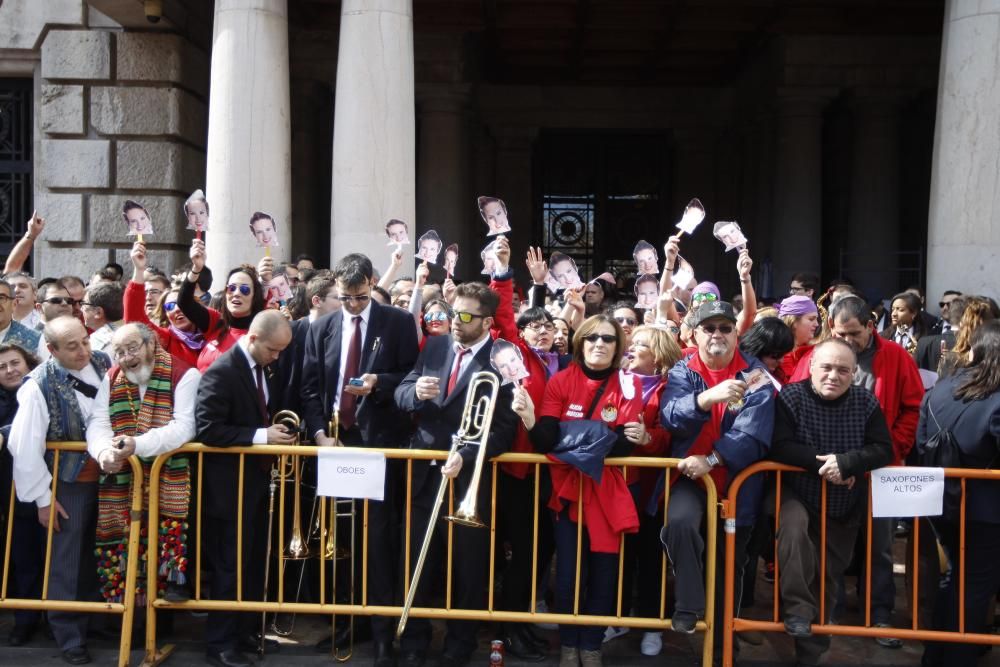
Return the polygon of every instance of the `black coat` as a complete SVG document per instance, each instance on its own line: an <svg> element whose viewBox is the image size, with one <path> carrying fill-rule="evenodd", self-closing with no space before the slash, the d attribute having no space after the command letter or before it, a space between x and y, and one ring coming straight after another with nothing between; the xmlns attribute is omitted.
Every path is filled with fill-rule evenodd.
<svg viewBox="0 0 1000 667"><path fill-rule="evenodd" d="M291 322L292 339L289 345L282 352L276 364L276 385L279 395L274 404L278 410L290 410L301 416L303 412L302 403L302 376L307 335L311 324L308 317Z"/></svg>
<svg viewBox="0 0 1000 667"><path fill-rule="evenodd" d="M938 367L941 357L941 345L943 340L947 349L952 349L955 345L955 332L950 332L945 334L929 335L919 339L915 359L919 368L934 372L938 372Z"/></svg>
<svg viewBox="0 0 1000 667"><path fill-rule="evenodd" d="M413 315L401 309L372 302L359 368L359 375L374 374L379 378L372 393L359 399L356 410L356 419L364 443L373 446L400 446L409 434L409 422L397 411L393 398L395 389L413 366L419 352ZM331 415L338 385L351 378L340 378L340 362L343 317L351 316L342 309L316 320L310 327L306 337L301 389L304 419L310 439L319 430L326 432Z"/></svg>

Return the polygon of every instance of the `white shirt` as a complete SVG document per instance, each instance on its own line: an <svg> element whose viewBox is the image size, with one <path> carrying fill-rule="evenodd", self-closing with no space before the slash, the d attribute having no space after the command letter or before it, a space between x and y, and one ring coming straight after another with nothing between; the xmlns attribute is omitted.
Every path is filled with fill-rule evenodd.
<svg viewBox="0 0 1000 667"><path fill-rule="evenodd" d="M248 336L244 335L238 340L237 345L245 356L250 366L251 375L255 388L257 387L257 374L256 367L259 365L250 353L248 348L249 342ZM267 428L259 428L255 431L252 444L268 444L267 432ZM265 401L269 401L269 389L265 380L264 387L264 391ZM262 366L262 374L266 372Z"/></svg>
<svg viewBox="0 0 1000 667"><path fill-rule="evenodd" d="M358 360L359 368L366 342L366 335L371 309L371 299L369 298L366 308L357 316L352 315L345 309L340 310L343 315L339 373L340 382L337 387L334 402L334 409L339 410L340 406L340 401L343 385L352 378L346 377L347 363L352 338L355 330L354 317L361 317L361 347L362 353Z"/></svg>
<svg viewBox="0 0 1000 667"><path fill-rule="evenodd" d="M39 324L42 324L41 314L38 308L34 308L25 317L20 319L14 318L14 320L26 327L33 330L38 328Z"/></svg>
<svg viewBox="0 0 1000 667"><path fill-rule="evenodd" d="M195 416L196 394L201 375L196 369L192 368L185 372L173 390L173 415L171 421L162 427L154 428L145 433L135 437L135 454L142 457L150 457L172 451L193 439L196 433ZM90 456L99 462L102 451L113 447L112 441L114 434L109 417L110 379L106 374L100 385L93 410L88 421L86 437ZM140 402L144 397L148 385L138 385Z"/></svg>
<svg viewBox="0 0 1000 667"><path fill-rule="evenodd" d="M456 380L456 384L461 381L462 377L468 368L472 360L490 339L488 333L478 342L467 348L457 342L452 343L456 361L457 361L460 350L465 349L470 350L461 357L460 366ZM446 383L450 380L451 374L454 372L455 366L454 362L449 370L449 374Z"/></svg>
<svg viewBox="0 0 1000 667"><path fill-rule="evenodd" d="M123 320L118 322L111 322L107 323L96 330L90 335L91 349L109 353L112 339L115 332L124 322Z"/></svg>
<svg viewBox="0 0 1000 667"><path fill-rule="evenodd" d="M46 442L50 419L47 403L38 383L31 379L25 381L17 393L18 409L13 422L10 435L10 452L13 458L13 478L19 499L23 502L35 502L40 509L51 504L51 474L45 462ZM90 363L81 371L69 370L70 374L88 384L97 387L101 384L101 379ZM89 420L96 401L76 390L76 397L85 422Z"/></svg>

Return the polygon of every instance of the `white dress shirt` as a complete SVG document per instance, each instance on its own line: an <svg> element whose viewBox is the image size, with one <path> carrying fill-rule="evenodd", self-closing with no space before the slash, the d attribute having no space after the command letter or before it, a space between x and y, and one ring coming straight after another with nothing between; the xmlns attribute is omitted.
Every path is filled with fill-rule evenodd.
<svg viewBox="0 0 1000 667"><path fill-rule="evenodd" d="M334 409L339 410L341 394L344 384L352 378L345 377L347 366L347 361L350 349L350 345L355 329L353 317L361 317L361 349L362 353L358 360L359 368L365 347L367 329L371 311L371 299L369 299L366 308L357 316L352 315L345 309L340 310L343 316L341 345L340 352L339 381L336 391L334 402Z"/></svg>
<svg viewBox="0 0 1000 667"><path fill-rule="evenodd" d="M250 366L252 380L255 388L257 387L257 373L256 368L258 364L251 355L248 348L249 342L248 336L244 335L238 340L237 345L245 356ZM267 428L259 428L255 431L252 444L268 444ZM269 401L269 390L265 379L264 388L265 401ZM262 366L262 374L267 374Z"/></svg>
<svg viewBox="0 0 1000 667"><path fill-rule="evenodd" d="M51 474L45 461L46 442L50 419L47 403L38 383L27 378L17 393L18 408L10 433L10 452L13 458L13 478L19 499L23 502L35 502L40 509L51 504ZM102 381L90 363L81 371L69 370L70 374L88 384L98 388ZM94 408L95 400L78 391L74 391L85 422L87 422Z"/></svg>
<svg viewBox="0 0 1000 667"><path fill-rule="evenodd" d="M467 348L454 340L452 344L456 360L458 360L458 354L461 349L466 349L470 350L461 358L461 363L456 380L456 384L461 381L462 377L468 368L472 360L490 339L488 332L481 340L475 343L471 347ZM455 366L454 362L449 370L449 374L445 380L446 384L449 380L452 372L454 372Z"/></svg>
<svg viewBox="0 0 1000 667"><path fill-rule="evenodd" d="M37 330L39 325L44 323L42 322L40 310L36 307L29 312L24 318L19 319L13 318L24 326L33 330Z"/></svg>
<svg viewBox="0 0 1000 667"><path fill-rule="evenodd" d="M162 427L154 428L143 434L135 436L135 454L141 457L149 457L172 451L193 439L196 433L195 416L196 394L201 375L196 369L192 368L185 372L173 390L173 419ZM109 413L110 387L110 379L106 374L100 385L93 410L88 421L86 437L90 456L99 462L102 451L113 447L112 440L115 436L111 425ZM144 397L148 385L138 385L140 402Z"/></svg>
<svg viewBox="0 0 1000 667"><path fill-rule="evenodd" d="M124 320L116 322L109 322L95 330L90 336L91 349L105 352L110 354L110 348L113 336L116 331L124 322Z"/></svg>

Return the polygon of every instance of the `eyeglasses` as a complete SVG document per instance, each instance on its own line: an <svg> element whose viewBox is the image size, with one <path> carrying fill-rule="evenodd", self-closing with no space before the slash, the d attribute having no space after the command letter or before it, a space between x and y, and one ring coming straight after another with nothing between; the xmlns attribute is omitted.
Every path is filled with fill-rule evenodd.
<svg viewBox="0 0 1000 667"><path fill-rule="evenodd" d="M595 343L599 340L607 344L615 343L617 340L617 336L609 334L598 334L594 333L583 337L583 340L591 343Z"/></svg>
<svg viewBox="0 0 1000 667"><path fill-rule="evenodd" d="M712 336L717 331L725 335L731 334L734 330L734 326L729 324L723 324L717 325L710 324L706 325L701 325L702 330Z"/></svg>
<svg viewBox="0 0 1000 667"><path fill-rule="evenodd" d="M803 293L806 291L806 287L791 285L789 289L789 293L793 295Z"/></svg>
<svg viewBox="0 0 1000 667"><path fill-rule="evenodd" d="M176 301L168 302L163 304L163 308L165 312L171 312L176 309L178 305Z"/></svg>
<svg viewBox="0 0 1000 667"><path fill-rule="evenodd" d="M243 296L248 296L251 294L252 290L251 286L246 284L241 284L231 283L227 285L227 292L231 294L235 293L238 289Z"/></svg>
<svg viewBox="0 0 1000 667"><path fill-rule="evenodd" d="M713 302L717 301L718 297L714 293L708 292L698 293L692 296L692 302L695 303L709 302Z"/></svg>
<svg viewBox="0 0 1000 667"><path fill-rule="evenodd" d="M425 314L423 318L426 323L435 322L441 322L446 321L449 317L448 313L441 311L430 313Z"/></svg>
<svg viewBox="0 0 1000 667"><path fill-rule="evenodd" d="M346 294L339 297L342 302L363 304L370 300L370 295L346 295Z"/></svg>
<svg viewBox="0 0 1000 667"><path fill-rule="evenodd" d="M555 331L555 326L550 323L533 322L526 325L524 327L536 333L544 332L551 333Z"/></svg>
<svg viewBox="0 0 1000 667"><path fill-rule="evenodd" d="M462 311L458 311L454 313L454 317L460 322L464 324L470 323L475 319L482 319L486 317L486 316L476 314Z"/></svg>
<svg viewBox="0 0 1000 667"><path fill-rule="evenodd" d="M198 300L204 305L207 306L211 303L212 297L211 293L205 292L198 296Z"/></svg>
<svg viewBox="0 0 1000 667"><path fill-rule="evenodd" d="M49 297L51 298L44 299L42 303L46 303L54 305L68 305L72 306L76 301L70 297Z"/></svg>
<svg viewBox="0 0 1000 667"><path fill-rule="evenodd" d="M78 302L80 306L92 307L94 305L89 302L87 302L82 300Z"/></svg>
<svg viewBox="0 0 1000 667"><path fill-rule="evenodd" d="M626 326L635 326L638 322L635 318L622 316L613 318L620 324Z"/></svg>
<svg viewBox="0 0 1000 667"><path fill-rule="evenodd" d="M113 350L113 358L116 360L121 360L130 357L136 356L141 349L147 344L144 340L143 343L133 344L126 347Z"/></svg>
<svg viewBox="0 0 1000 667"><path fill-rule="evenodd" d="M12 300L12 297L10 296L0 294L0 303L5 303Z"/></svg>
<svg viewBox="0 0 1000 667"><path fill-rule="evenodd" d="M146 291L146 295L156 297L160 296L163 292L163 290L157 289L147 289Z"/></svg>

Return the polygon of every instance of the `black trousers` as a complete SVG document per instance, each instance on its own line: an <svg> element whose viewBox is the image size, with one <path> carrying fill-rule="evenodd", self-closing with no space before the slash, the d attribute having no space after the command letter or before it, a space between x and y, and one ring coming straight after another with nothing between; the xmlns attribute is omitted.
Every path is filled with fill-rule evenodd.
<svg viewBox="0 0 1000 667"><path fill-rule="evenodd" d="M505 541L510 549L510 558L503 572L503 588L496 607L503 610L518 611L533 611L530 607L532 579L532 560L535 518L535 480L533 474L521 479L502 471L499 477L497 520L498 524L498 542L501 547ZM544 576L543 568L549 564L555 549L551 513L546 507L550 491L550 483L543 469L543 480L540 480L538 505L537 584Z"/></svg>

